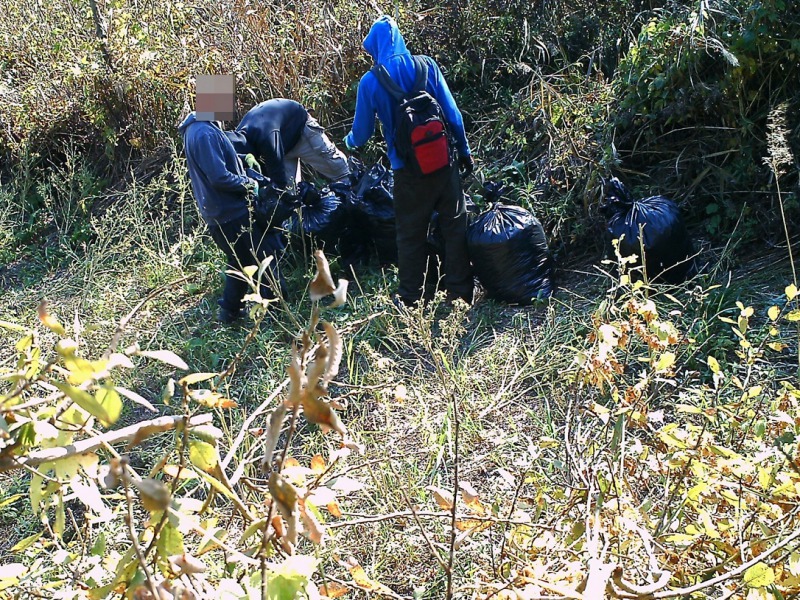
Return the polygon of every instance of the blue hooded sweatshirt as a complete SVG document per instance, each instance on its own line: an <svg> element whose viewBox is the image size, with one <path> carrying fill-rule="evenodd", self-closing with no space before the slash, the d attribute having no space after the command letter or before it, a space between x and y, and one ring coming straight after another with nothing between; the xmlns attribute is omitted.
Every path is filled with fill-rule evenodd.
<svg viewBox="0 0 800 600"><path fill-rule="evenodd" d="M245 174L244 168L231 143L216 122L208 121L198 121L193 110L179 127L179 132L183 135L185 152L189 174L194 194L202 217L210 225L220 225L244 217L248 214L247 191L251 181Z"/></svg>
<svg viewBox="0 0 800 600"><path fill-rule="evenodd" d="M368 71L361 79L358 87L355 114L352 130L347 137L347 144L353 147L362 146L374 133L376 113L380 121L392 169L401 169L405 163L398 155L395 148L394 101L372 72ZM364 40L363 47L370 54L377 65L384 65L395 82L408 93L415 81L415 64L394 19L384 15L376 20ZM460 155L465 156L470 154L461 114L438 66L430 57L424 57L429 66L426 89L441 105L449 130L455 139L456 147Z"/></svg>

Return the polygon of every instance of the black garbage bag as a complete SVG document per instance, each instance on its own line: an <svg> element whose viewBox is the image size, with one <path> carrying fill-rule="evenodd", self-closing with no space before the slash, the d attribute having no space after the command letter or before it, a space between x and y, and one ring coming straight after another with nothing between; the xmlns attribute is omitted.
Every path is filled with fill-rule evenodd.
<svg viewBox="0 0 800 600"><path fill-rule="evenodd" d="M299 239L309 248L313 245L324 248L330 252L336 252L338 244L345 233L347 221L346 208L340 197L329 188L318 189L313 183L301 182L298 186L298 192L300 207L291 217L284 227L294 238Z"/></svg>
<svg viewBox="0 0 800 600"><path fill-rule="evenodd" d="M694 245L683 222L677 204L664 196L656 196L635 200L620 181L615 177L604 182L604 197L601 210L607 220L607 231L610 239L620 239L619 252L622 257L635 255L641 259L642 247L645 255L645 270L649 281L679 284L695 274Z"/></svg>
<svg viewBox="0 0 800 600"><path fill-rule="evenodd" d="M488 297L516 304L529 304L537 299L549 297L553 291L553 262L542 225L530 212L520 207L507 205L498 201L493 203L488 210L477 217L467 230L467 243L474 273L486 290ZM487 190L486 197L494 198L501 196L501 188Z"/></svg>
<svg viewBox="0 0 800 600"><path fill-rule="evenodd" d="M397 260L396 231L393 189L393 172L377 162L365 172L350 196L350 209L354 228L358 228L369 236L370 243L376 247L379 260L382 265L395 264Z"/></svg>
<svg viewBox="0 0 800 600"><path fill-rule="evenodd" d="M280 227L294 214L299 206L299 197L281 189L267 177L249 168L245 171L249 177L258 183L258 195L253 200L253 214L257 223L268 230Z"/></svg>

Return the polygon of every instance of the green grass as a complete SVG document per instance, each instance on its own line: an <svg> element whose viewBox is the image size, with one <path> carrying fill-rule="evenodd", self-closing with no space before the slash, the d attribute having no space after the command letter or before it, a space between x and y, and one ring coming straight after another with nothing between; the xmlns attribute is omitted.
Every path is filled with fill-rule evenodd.
<svg viewBox="0 0 800 600"><path fill-rule="evenodd" d="M562 287L551 301L531 308L514 308L482 299L469 310L453 310L436 303L421 310L399 312L388 299L396 283L395 271L366 267L358 269L348 305L329 316L345 334L344 361L333 388L344 397L342 417L353 437L365 445L366 455L348 460L349 475L365 485L341 501L342 519L322 515L332 521L400 512L437 510L428 486L452 489L456 455L461 482L469 482L496 517L508 517L513 497L521 498L517 506L536 507L535 496L545 488L556 498L562 482L570 480L564 446L537 451L542 437L561 441L571 405L580 394L565 377L592 327L592 318L613 304L609 281L590 262L562 272ZM121 348L137 342L143 349L171 349L184 358L194 372L222 371L240 351L250 325L228 327L215 323L216 298L220 292L222 259L198 219L184 176L171 165L165 175L117 198L103 210L87 216L92 239L79 247L68 246L68 231L51 234L65 248L63 256L51 265L46 247L19 247L18 278L0 297L0 318L36 327L36 304L46 295L55 314L70 327L76 318L90 328L83 334L89 347L103 348L120 319L156 288L165 287L135 315L122 339ZM303 542L301 552L318 552L327 575L347 582L348 576L334 557L355 557L369 575L404 596L443 598L447 583L418 524L408 515L401 518L334 529L332 540L318 551ZM239 408L213 411L215 424L223 430L222 456L239 433L246 418L284 379L290 353L288 341L311 308L304 292L312 270L300 257L286 258L291 297L257 332L223 391ZM706 354L728 357L735 348L716 316L740 300L764 309L786 281L789 266L778 253L769 259L772 268L707 276L657 298L670 308L691 307L680 318L694 337L695 369ZM499 524L464 539L455 556L455 586L463 591L493 578L508 526ZM168 378L182 375L159 363L144 363L117 382L144 395L162 414L176 414L180 406L159 400ZM16 541L36 531L39 525L22 499L0 510L0 555L11 561L8 550ZM328 457L337 447L336 439L313 425L301 424L289 454L305 467L316 453ZM174 438L167 432L130 451L133 464L143 475L157 463ZM447 519L425 519L424 531L438 553L447 560L450 531ZM4 494L25 493L29 475L17 474L0 479ZM213 502L234 538L242 530L227 504L218 498ZM126 403L120 426L150 416L143 408ZM8 331L0 331L0 361L8 360L15 339ZM259 452L255 438L246 435L237 458ZM698 285L707 288L716 283L723 285L690 304ZM153 205L153 198L166 193L172 198L169 210ZM245 487L238 487L248 502L264 501ZM245 469L245 476L258 480L257 460ZM47 352L52 334L41 332ZM543 521L556 517L540 507ZM266 427L264 415L250 427ZM395 393L401 383L407 391L404 398ZM458 449L454 437L456 418L459 426ZM334 276L341 274L334 259Z"/></svg>

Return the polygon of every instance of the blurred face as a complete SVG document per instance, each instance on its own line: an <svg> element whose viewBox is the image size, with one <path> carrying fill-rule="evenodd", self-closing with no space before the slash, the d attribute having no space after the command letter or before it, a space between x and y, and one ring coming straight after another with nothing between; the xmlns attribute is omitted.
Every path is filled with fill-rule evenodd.
<svg viewBox="0 0 800 600"><path fill-rule="evenodd" d="M196 81L196 119L202 121L225 121L234 119L234 111L235 101L234 97L235 79L233 75L198 75Z"/></svg>

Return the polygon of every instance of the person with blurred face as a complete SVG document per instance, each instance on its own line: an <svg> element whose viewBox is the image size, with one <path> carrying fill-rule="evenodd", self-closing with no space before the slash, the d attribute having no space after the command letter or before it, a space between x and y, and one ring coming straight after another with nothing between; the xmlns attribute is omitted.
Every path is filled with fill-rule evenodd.
<svg viewBox="0 0 800 600"><path fill-rule="evenodd" d="M187 116L178 128L183 137L186 160L193 191L201 215L208 227L211 237L225 255L228 270L240 271L246 266L260 264L268 255L273 257L260 291L263 298L276 298L276 289L284 296L285 284L278 268L278 256L283 247L279 232L267 230L251 218L250 205L252 197L258 193L258 183L248 176L233 146L222 130L219 120L233 118L233 76L198 76L196 109ZM244 297L248 291L248 283L239 276L227 274L225 280L223 293L219 301L218 321L230 324L241 316Z"/></svg>

